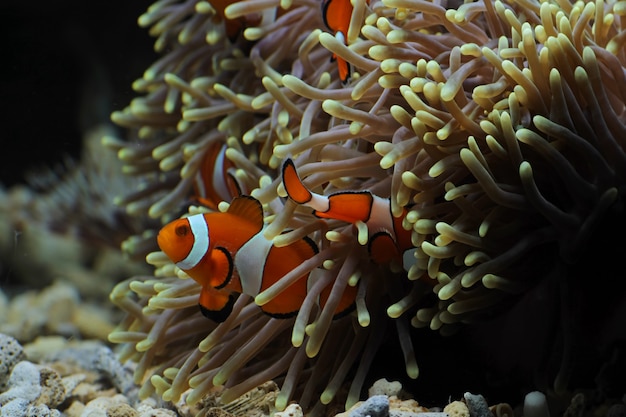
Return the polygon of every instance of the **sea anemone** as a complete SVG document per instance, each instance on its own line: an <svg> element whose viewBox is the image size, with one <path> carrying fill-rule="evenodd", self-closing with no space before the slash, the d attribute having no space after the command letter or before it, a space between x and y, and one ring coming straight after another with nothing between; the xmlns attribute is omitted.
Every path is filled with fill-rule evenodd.
<svg viewBox="0 0 626 417"><path fill-rule="evenodd" d="M109 340L123 344L123 358L137 360L136 378L146 396L155 390L166 400L177 400L187 389L186 402L196 403L214 386L227 385L221 400L229 401L270 378L282 384L275 406L282 410L292 398L306 408L331 402L352 370L347 406L356 400L387 323L396 327L409 377L418 374L408 323L447 334L497 308L505 306L537 284L546 260L541 251L556 246L561 261L575 259L601 217L621 204L626 165L624 159L626 85L623 16L626 12L623 2L479 1L452 7L443 3L414 0L355 0L345 43L325 31L318 2L245 0L217 10L205 1L157 1L138 21L157 37L155 48L165 54L133 86L142 95L112 119L137 133L139 143L108 140L125 164L125 172L141 177L144 185L137 192L119 201L131 213L168 222L188 211L192 214L208 209L191 206L193 180L212 144L225 142L234 178L265 207L266 237L279 246L309 235L321 251L256 299L241 294L227 320L219 325L204 318L196 308L199 287L156 249L154 230L126 242L124 248L131 254L148 254L148 262L156 266L155 276L135 277L118 285L110 298L128 314ZM408 271L373 263L360 235L369 231L338 220L322 220L284 196L279 167L286 157L292 157L307 185L320 194L366 190L389 200L392 214L403 217L404 228L411 230L415 259ZM257 306L278 295L291 278L315 270L321 275L294 320L265 317ZM345 289L357 286L355 314L333 321L334 306ZM349 82L341 84L331 53L345 59L354 69ZM223 22L239 18L244 30L234 38L226 34ZM315 297L327 287L332 295L324 308L316 308Z"/></svg>

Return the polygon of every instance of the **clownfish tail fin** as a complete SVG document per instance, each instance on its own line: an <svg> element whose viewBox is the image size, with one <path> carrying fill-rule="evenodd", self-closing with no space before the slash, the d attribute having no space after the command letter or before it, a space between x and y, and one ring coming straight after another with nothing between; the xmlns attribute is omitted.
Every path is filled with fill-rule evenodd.
<svg viewBox="0 0 626 417"><path fill-rule="evenodd" d="M282 171L282 179L284 187L290 199L299 204L305 204L311 201L312 197L312 193L306 188L300 179L293 161L288 157L283 164Z"/></svg>

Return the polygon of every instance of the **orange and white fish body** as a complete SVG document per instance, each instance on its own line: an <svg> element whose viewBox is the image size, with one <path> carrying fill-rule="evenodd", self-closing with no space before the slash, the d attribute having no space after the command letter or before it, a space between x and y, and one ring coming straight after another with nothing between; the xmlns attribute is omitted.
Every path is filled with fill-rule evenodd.
<svg viewBox="0 0 626 417"><path fill-rule="evenodd" d="M277 247L263 236L263 210L259 201L249 196L242 196L234 198L227 211L194 215L173 221L162 228L157 237L159 247L178 267L184 271L202 287L199 302L202 313L210 319L220 322L225 320L231 312L237 293L255 296L272 285L289 272L317 253L317 248L312 240L305 238L283 247ZM299 279L279 295L260 307L264 312L274 317L285 318L296 314L307 294L308 274Z"/></svg>
<svg viewBox="0 0 626 417"><path fill-rule="evenodd" d="M288 159L283 163L282 172L283 185L290 199L297 203L312 208L316 217L339 220L354 224L361 221L367 226L368 234L367 244L370 257L376 264L388 264L395 262L402 265L407 272L415 262L414 254L415 248L411 241L411 230L405 230L402 226L402 222L407 212L405 208L400 218L393 216L389 199L384 199L375 195L368 191L354 191L340 192L327 196L313 193L302 183L292 160Z"/></svg>
<svg viewBox="0 0 626 417"><path fill-rule="evenodd" d="M234 198L243 194L244 190L243 186L233 174L235 166L226 156L227 144L220 142L215 142L210 145L205 154L193 182L194 198L201 204L216 211L219 203L223 201L230 202Z"/></svg>
<svg viewBox="0 0 626 417"><path fill-rule="evenodd" d="M353 8L350 0L323 0L322 5L322 16L325 24L328 28L335 36L339 41L345 44L347 43L347 34ZM333 58L337 63L339 76L342 82L347 83L351 73L350 65L342 58L333 53Z"/></svg>

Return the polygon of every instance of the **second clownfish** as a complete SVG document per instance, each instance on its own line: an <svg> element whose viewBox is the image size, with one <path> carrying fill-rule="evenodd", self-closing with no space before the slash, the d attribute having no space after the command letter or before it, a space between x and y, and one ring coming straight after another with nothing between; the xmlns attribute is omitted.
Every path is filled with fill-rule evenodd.
<svg viewBox="0 0 626 417"><path fill-rule="evenodd" d="M221 142L215 142L208 147L193 182L194 195L194 199L201 204L216 211L218 204L222 201L230 202L233 198L242 194L244 188L232 172L236 166L226 158L226 153L227 145Z"/></svg>
<svg viewBox="0 0 626 417"><path fill-rule="evenodd" d="M163 227L157 237L158 245L167 256L201 286L199 301L200 309L205 316L217 322L223 322L231 312L237 294L243 293L254 297L268 288L289 272L317 253L317 246L308 236L281 248L275 246L263 236L264 225L262 204L251 196L241 196L234 198L227 211L199 214L176 220ZM260 307L266 314L279 318L291 317L297 313L307 294L309 274L301 277L276 297ZM352 307L349 303L337 310L335 314L342 314Z"/></svg>
<svg viewBox="0 0 626 417"><path fill-rule="evenodd" d="M353 7L350 0L323 0L322 5L322 15L324 22L328 29L334 33L338 40L345 44ZM342 82L346 83L350 77L351 71L349 63L335 54L332 54L337 63L339 76Z"/></svg>
<svg viewBox="0 0 626 417"><path fill-rule="evenodd" d="M408 212L404 208L401 217L392 216L390 201L377 196L368 191L354 191L340 192L326 196L314 193L303 184L291 159L287 159L283 164L282 171L282 178L284 187L290 199L297 203L314 209L313 214L319 218L334 219L354 224L360 221L367 225L368 233L367 247L371 259L378 264L389 264L393 262L400 264L408 271L410 267L415 261L414 255L415 248L411 241L412 230L405 230L402 226L402 221Z"/></svg>

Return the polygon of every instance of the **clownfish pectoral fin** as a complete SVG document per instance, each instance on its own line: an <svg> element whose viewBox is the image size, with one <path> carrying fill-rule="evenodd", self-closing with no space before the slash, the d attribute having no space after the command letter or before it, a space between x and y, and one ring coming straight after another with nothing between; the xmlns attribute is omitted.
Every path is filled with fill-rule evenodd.
<svg viewBox="0 0 626 417"><path fill-rule="evenodd" d="M229 213L239 217L255 224L258 225L258 231L261 231L264 225L263 214L263 208L260 202L256 199L250 196L242 195L233 199L227 211Z"/></svg>
<svg viewBox="0 0 626 417"><path fill-rule="evenodd" d="M400 255L396 243L390 234L381 230L369 238L368 249L371 259L378 264L388 264L395 259L399 259Z"/></svg>
<svg viewBox="0 0 626 417"><path fill-rule="evenodd" d="M289 158L283 163L282 172L282 178L284 187L289 197L295 202L299 204L305 204L312 200L312 194L304 185L301 181L298 174L293 161Z"/></svg>
<svg viewBox="0 0 626 417"><path fill-rule="evenodd" d="M219 291L207 286L203 286L199 298L199 305L201 313L207 318L213 321L220 323L226 320L232 311L235 300L235 295Z"/></svg>
<svg viewBox="0 0 626 417"><path fill-rule="evenodd" d="M230 283L234 270L234 264L233 259L229 251L222 247L215 247L211 252L210 258L213 274L209 279L209 283L214 289L220 290Z"/></svg>

